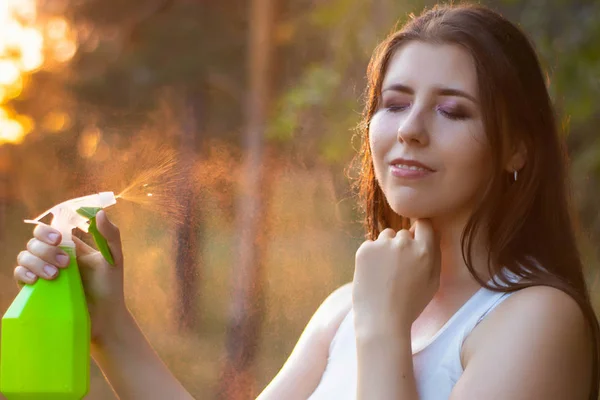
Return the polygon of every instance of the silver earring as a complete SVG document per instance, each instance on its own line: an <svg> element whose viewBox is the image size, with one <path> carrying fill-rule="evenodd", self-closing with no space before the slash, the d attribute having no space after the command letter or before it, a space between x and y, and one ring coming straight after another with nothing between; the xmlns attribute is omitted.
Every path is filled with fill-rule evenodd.
<svg viewBox="0 0 600 400"><path fill-rule="evenodd" d="M516 170L514 170L514 181L516 182L518 178L518 171Z"/></svg>

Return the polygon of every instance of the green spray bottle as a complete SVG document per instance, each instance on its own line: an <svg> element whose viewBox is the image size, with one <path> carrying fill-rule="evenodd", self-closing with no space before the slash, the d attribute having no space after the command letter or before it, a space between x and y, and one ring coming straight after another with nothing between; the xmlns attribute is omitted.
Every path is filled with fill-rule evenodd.
<svg viewBox="0 0 600 400"><path fill-rule="evenodd" d="M49 214L53 214L51 225L63 234L60 246L70 257L70 264L53 280L38 279L34 284L25 284L2 318L0 360L0 391L9 400L81 400L89 391L90 345L91 334L89 313L75 254L75 244L72 239L72 229L76 227L83 231L92 233L99 250L110 264L114 262L106 241L97 230L95 216L98 211L117 202L113 192L103 192L69 200L55 206L35 219L24 222L42 224L40 220Z"/></svg>

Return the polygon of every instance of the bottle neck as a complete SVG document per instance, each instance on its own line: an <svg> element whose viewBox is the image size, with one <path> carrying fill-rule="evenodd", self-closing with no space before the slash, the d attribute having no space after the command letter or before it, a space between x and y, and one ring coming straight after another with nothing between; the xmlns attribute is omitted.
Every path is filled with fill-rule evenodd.
<svg viewBox="0 0 600 400"><path fill-rule="evenodd" d="M75 249L76 246L74 241L73 241L69 239L65 239L64 236L59 246L62 247L67 247Z"/></svg>

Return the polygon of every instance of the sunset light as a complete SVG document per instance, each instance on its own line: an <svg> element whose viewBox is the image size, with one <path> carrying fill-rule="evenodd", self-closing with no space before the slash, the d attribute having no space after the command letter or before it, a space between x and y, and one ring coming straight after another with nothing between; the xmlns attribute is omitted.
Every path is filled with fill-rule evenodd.
<svg viewBox="0 0 600 400"><path fill-rule="evenodd" d="M4 143L20 143L28 133L33 130L34 124L32 119L17 112L8 105L9 101L17 98L22 94L27 75L43 67L48 60L62 63L71 59L76 52L76 43L74 35L65 18L55 17L42 21L37 14L36 0L0 0L0 145Z"/></svg>

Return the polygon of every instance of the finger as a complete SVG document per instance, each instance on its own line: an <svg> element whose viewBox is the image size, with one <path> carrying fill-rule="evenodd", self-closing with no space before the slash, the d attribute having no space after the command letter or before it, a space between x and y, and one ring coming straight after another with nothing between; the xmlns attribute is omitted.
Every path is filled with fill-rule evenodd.
<svg viewBox="0 0 600 400"><path fill-rule="evenodd" d="M390 228L386 228L379 234L378 239L391 239L395 237L396 235L396 231Z"/></svg>
<svg viewBox="0 0 600 400"><path fill-rule="evenodd" d="M418 219L414 221L410 227L409 230L414 237L415 230L416 228L416 223L418 220Z"/></svg>
<svg viewBox="0 0 600 400"><path fill-rule="evenodd" d="M49 226L45 225L37 225L33 232L34 237L39 240L50 245L57 245L61 243L62 237L61 233L57 230Z"/></svg>
<svg viewBox="0 0 600 400"><path fill-rule="evenodd" d="M114 225L108 218L104 210L98 212L96 218L97 226L100 233L104 236L107 241L114 260L116 265L122 265L123 261L123 257L121 239L120 232L117 226Z"/></svg>
<svg viewBox="0 0 600 400"><path fill-rule="evenodd" d="M77 254L77 260L81 277L85 287L88 281L88 274L91 274L90 270L95 270L111 267L99 251L88 245L79 238L73 237L73 241L75 242Z"/></svg>
<svg viewBox="0 0 600 400"><path fill-rule="evenodd" d="M38 277L34 273L30 271L26 268L22 266L17 266L14 270L14 278L18 285L21 286L25 284L31 284L37 281Z"/></svg>
<svg viewBox="0 0 600 400"><path fill-rule="evenodd" d="M76 253L78 257L83 257L97 252L97 250L87 244L77 237L73 236L72 238L76 246Z"/></svg>
<svg viewBox="0 0 600 400"><path fill-rule="evenodd" d="M411 240L413 239L413 235L409 230L403 229L402 228L396 235L396 239L399 240Z"/></svg>
<svg viewBox="0 0 600 400"><path fill-rule="evenodd" d="M58 268L55 266L46 262L27 251L22 251L17 258L18 265L23 267L34 273L37 276L46 279L50 280L55 278L58 274Z"/></svg>
<svg viewBox="0 0 600 400"><path fill-rule="evenodd" d="M63 250L59 247L45 243L33 237L27 244L27 249L29 253L38 258L44 261L45 263L60 267L67 267L69 263L70 258L68 254Z"/></svg>

